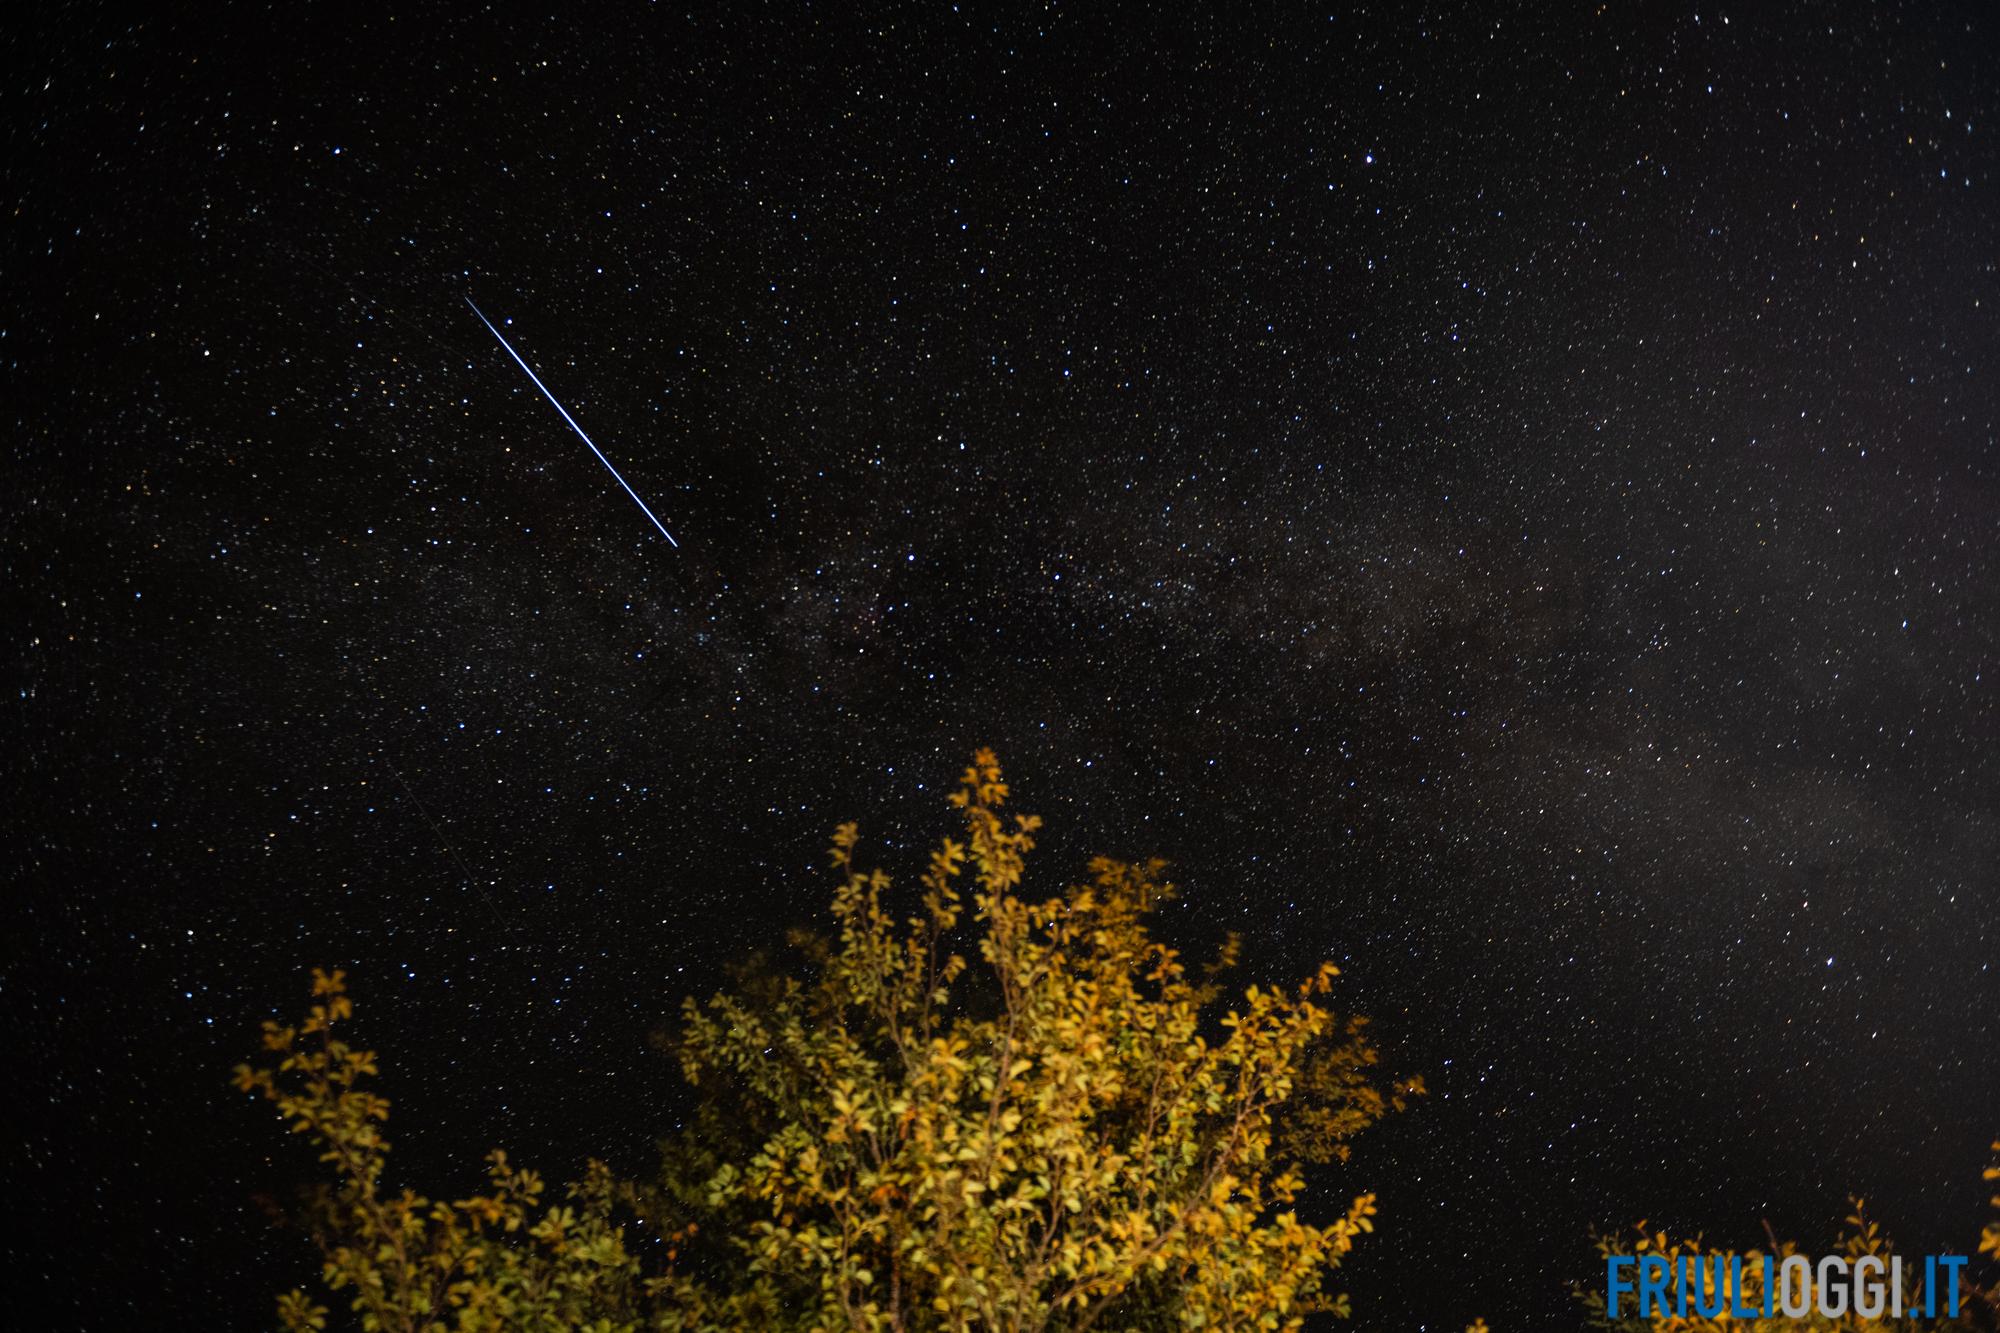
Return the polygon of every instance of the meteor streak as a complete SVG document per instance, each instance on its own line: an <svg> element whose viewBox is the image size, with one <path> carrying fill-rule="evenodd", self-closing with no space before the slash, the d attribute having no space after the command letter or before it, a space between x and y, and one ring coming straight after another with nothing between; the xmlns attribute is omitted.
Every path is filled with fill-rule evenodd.
<svg viewBox="0 0 2000 1333"><path fill-rule="evenodd" d="M667 540L677 549L679 544L662 522L575 420L499 330L467 295L466 303L531 380Z"/></svg>

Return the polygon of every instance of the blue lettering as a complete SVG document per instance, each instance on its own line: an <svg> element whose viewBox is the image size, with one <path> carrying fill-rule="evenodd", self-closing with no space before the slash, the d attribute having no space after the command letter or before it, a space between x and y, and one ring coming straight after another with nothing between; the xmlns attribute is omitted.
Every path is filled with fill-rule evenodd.
<svg viewBox="0 0 2000 1333"><path fill-rule="evenodd" d="M1619 1297L1621 1293L1632 1293L1635 1289L1630 1280L1621 1280L1619 1274L1621 1267L1628 1268L1636 1263L1631 1255L1607 1255L1606 1287L1607 1291L1607 1316L1612 1319L1619 1316Z"/></svg>
<svg viewBox="0 0 2000 1333"><path fill-rule="evenodd" d="M1721 1254L1710 1254L1703 1267L1695 1269L1695 1308L1698 1315L1712 1317L1724 1314L1724 1272ZM1702 1276L1704 1267L1706 1271L1705 1282Z"/></svg>
<svg viewBox="0 0 2000 1333"><path fill-rule="evenodd" d="M1959 1312L1959 1296L1958 1285L1959 1269L1968 1262L1964 1255L1942 1256L1938 1262L1948 1271L1948 1316L1955 1318Z"/></svg>
<svg viewBox="0 0 2000 1333"><path fill-rule="evenodd" d="M1655 1254L1642 1256L1639 1261L1639 1314L1644 1318L1656 1313L1663 1317L1668 1315L1666 1293L1669 1280L1669 1266L1665 1256Z"/></svg>
<svg viewBox="0 0 2000 1333"><path fill-rule="evenodd" d="M1742 1272L1742 1257L1738 1255L1731 1255L1729 1264L1730 1312L1734 1317L1755 1317L1760 1313L1756 1307L1743 1305Z"/></svg>

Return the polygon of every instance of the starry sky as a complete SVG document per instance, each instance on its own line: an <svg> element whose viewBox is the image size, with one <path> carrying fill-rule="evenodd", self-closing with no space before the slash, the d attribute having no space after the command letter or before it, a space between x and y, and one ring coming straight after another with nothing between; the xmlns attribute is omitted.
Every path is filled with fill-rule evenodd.
<svg viewBox="0 0 2000 1333"><path fill-rule="evenodd" d="M810 8L244 6L198 21L56 5L6 35L5 567L11 914L0 970L18 1062L7 1093L13 1205L34 1224L0 1251L55 1327L253 1327L312 1264L263 1214L310 1165L226 1084L264 1017L297 1009L307 966L346 965L406 1168L449 1195L489 1144L561 1176L592 1151L639 1171L677 1076L644 1036L735 957L823 910L825 834L849 817L892 869L946 826L941 790L978 744L1000 750L1023 807L1049 819L1039 873L1051 888L1092 852L1172 857L1183 890L1160 929L1194 951L1241 931L1250 975L1283 980L1331 957L1397 1069L1425 1074L1434 1095L1365 1139L1327 1191L1379 1190L1382 1232L1341 1273L1369 1327L1576 1327L1567 1286L1593 1278L1590 1230L1650 1219L1750 1245L1762 1220L1814 1246L1863 1192L1906 1251L1967 1248L1984 1204L1977 1170L2000 1123L2000 543L2000 20L1980 6L1683 4L1284 7L1251 20L1075 6ZM680 540L670 548L465 307L472 296Z"/></svg>

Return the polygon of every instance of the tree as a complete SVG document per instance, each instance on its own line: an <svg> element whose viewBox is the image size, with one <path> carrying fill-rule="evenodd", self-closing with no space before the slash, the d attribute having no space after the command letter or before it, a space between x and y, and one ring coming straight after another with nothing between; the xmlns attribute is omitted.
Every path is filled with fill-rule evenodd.
<svg viewBox="0 0 2000 1333"><path fill-rule="evenodd" d="M686 1003L672 1049L705 1103L694 1127L667 1142L662 1180L627 1184L596 1162L558 1205L543 1204L540 1179L491 1155L491 1193L448 1204L385 1191L387 1103L364 1087L376 1061L333 1034L353 1014L340 973L315 972L315 1006L300 1028L265 1025L276 1068L238 1067L237 1085L273 1100L295 1131L312 1135L338 1178L311 1216L325 1259L324 1278L370 1329L642 1329L1065 1330L1139 1328L1295 1329L1312 1310L1348 1311L1324 1280L1373 1226L1375 1196L1361 1193L1319 1224L1298 1216L1307 1166L1344 1159L1352 1136L1423 1089L1418 1079L1383 1086L1362 1019L1339 1019L1326 1004L1337 970L1329 962L1292 988L1251 987L1217 1015L1235 941L1197 975L1148 929L1151 911L1175 892L1160 862L1091 861L1088 882L1036 901L1019 892L1040 820L1004 812L1010 794L994 755L981 750L952 795L964 836L941 840L908 901L881 871L860 868L856 824L835 830L832 937L803 937L803 975L752 968L737 992ZM625 1240L641 1219L669 1241L666 1266L644 1272ZM279 1302L287 1329L324 1327L327 1310L299 1291Z"/></svg>
<svg viewBox="0 0 2000 1333"><path fill-rule="evenodd" d="M345 1292L362 1328L407 1331L451 1327L472 1330L641 1327L627 1317L655 1287L642 1281L610 1213L615 1189L607 1169L593 1161L584 1180L568 1187L566 1204L543 1207L543 1182L534 1172L515 1169L499 1149L486 1156L490 1192L454 1202L434 1202L409 1190L387 1194L382 1184L390 1145L377 1126L387 1118L388 1102L362 1085L377 1072L375 1055L334 1036L337 1025L353 1015L342 971L314 969L312 1009L297 1028L266 1021L263 1045L280 1059L274 1069L237 1066L236 1086L273 1101L294 1132L307 1134L321 1147L320 1160L334 1167L338 1184L313 1196L305 1219L323 1254L322 1281L335 1292ZM327 1309L296 1289L278 1300L280 1323L290 1331L326 1328Z"/></svg>
<svg viewBox="0 0 2000 1333"><path fill-rule="evenodd" d="M1958 1317L1923 1318L1911 1312L1922 1308L1922 1262L1905 1264L1903 1317L1885 1314L1863 1316L1851 1307L1837 1318L1821 1315L1734 1318L1727 1312L1726 1299L1729 1289L1740 1290L1746 1308L1762 1309L1765 1291L1785 1259L1802 1253L1796 1245L1778 1241L1767 1229L1768 1248L1735 1252L1706 1246L1701 1237L1677 1239L1641 1221L1630 1241L1612 1235L1598 1238L1598 1251L1604 1257L1664 1260L1668 1274L1691 1270L1698 1275L1689 1288L1692 1307L1687 1315L1657 1310L1648 1318L1636 1313L1637 1301L1628 1295L1617 1318L1610 1317L1602 1289L1580 1293L1594 1327L1624 1333L1836 1333L1840 1330L1865 1329L1891 1333L1971 1333L2000 1328L2000 1279L1983 1286L1969 1273L1960 1288L1964 1298ZM1852 1263L1868 1257L1882 1262L1885 1273L1896 1250L1877 1222L1870 1220L1863 1200L1855 1199L1834 1253ZM2000 1262L2000 1216L1985 1227L1977 1253ZM2000 1140L1991 1145L1996 1161L1982 1173L1986 1182L2000 1181ZM2000 1213L2000 1192L1988 1201ZM1705 1316L1702 1309L1720 1310ZM1883 1302L1888 1307L1885 1282Z"/></svg>

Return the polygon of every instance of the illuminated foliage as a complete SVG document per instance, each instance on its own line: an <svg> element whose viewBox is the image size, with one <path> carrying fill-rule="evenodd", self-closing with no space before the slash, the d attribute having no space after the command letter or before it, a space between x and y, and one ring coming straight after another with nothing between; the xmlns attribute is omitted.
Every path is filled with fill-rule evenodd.
<svg viewBox="0 0 2000 1333"><path fill-rule="evenodd" d="M1921 1258L1904 1262L1904 1316L1864 1316L1851 1308L1837 1318L1816 1313L1801 1317L1733 1317L1711 1278L1715 1270L1704 1261L1718 1255L1726 1268L1731 1258L1738 1258L1743 1306L1762 1309L1765 1290L1782 1261L1803 1251L1791 1243L1775 1243L1760 1250L1731 1251L1706 1248L1700 1237L1677 1240L1642 1221L1636 1225L1631 1241L1605 1235L1597 1240L1600 1256L1663 1257L1672 1273L1687 1263L1702 1279L1690 1289L1690 1311L1685 1316L1656 1311L1649 1317L1639 1317L1635 1296L1623 1295L1618 1319L1609 1318L1601 1278L1596 1290L1586 1290L1581 1296L1595 1327L1626 1333L1831 1333L1842 1330L1879 1330L1884 1333L1967 1333L2000 1327L2000 1282L1981 1286L1974 1275L1962 1270L1960 1318L1923 1318L1911 1312L1923 1309ZM1853 1262L1868 1256L1882 1261L1886 1273L1895 1250L1878 1224L1868 1218L1864 1202L1855 1198L1842 1235L1832 1253ZM2000 1259L2000 1224L1988 1225L1979 1252ZM1891 1309L1886 1278L1880 1283L1884 1310ZM2000 1163L1984 1171L1986 1180L2000 1179ZM1720 1314L1702 1315L1700 1309L1722 1309ZM2000 1210L2000 1195L1990 1201ZM2000 1155L2000 1141L1992 1149Z"/></svg>
<svg viewBox="0 0 2000 1333"><path fill-rule="evenodd" d="M1308 1166L1345 1160L1354 1134L1423 1091L1419 1080L1378 1087L1363 1019L1337 1017L1325 1003L1338 969L1327 963L1292 988L1249 987L1225 1007L1219 974L1235 961L1235 943L1195 974L1147 929L1151 910L1174 893L1159 862L1092 861L1087 883L1036 901L1019 892L1040 820L1004 812L1009 792L993 754L981 751L952 795L963 835L942 839L909 897L859 862L856 825L835 830L832 936L807 938L797 971L745 968L734 992L687 1003L669 1047L704 1101L692 1127L668 1141L662 1180L628 1185L595 1162L559 1206L543 1203L541 1180L492 1154L490 1193L450 1204L384 1190L386 1102L363 1088L375 1059L332 1035L352 1011L340 974L315 973L315 1006L299 1030L266 1025L276 1069L238 1068L237 1085L271 1099L296 1131L312 1136L339 1179L312 1218L325 1256L324 1283L371 1329L820 1329L865 1330L1296 1329L1311 1311L1348 1312L1323 1282L1375 1223L1375 1196L1361 1193L1318 1223L1297 1214ZM297 1291L280 1301L281 1322L291 1330L325 1327L328 1310ZM669 1241L667 1267L643 1271L624 1237L642 1226Z"/></svg>
<svg viewBox="0 0 2000 1333"><path fill-rule="evenodd" d="M275 1068L237 1067L236 1085L273 1101L294 1132L311 1135L338 1176L337 1188L320 1196L309 1219L323 1251L323 1283L348 1301L363 1329L406 1331L448 1327L462 1330L631 1329L640 1325L604 1313L635 1308L639 1271L609 1219L614 1189L607 1169L595 1162L559 1205L543 1205L544 1183L534 1172L515 1169L501 1150L487 1154L489 1192L453 1202L434 1202L408 1190L387 1194L381 1184L390 1146L377 1127L387 1118L388 1102L360 1085L377 1072L374 1055L334 1036L336 1025L353 1015L342 972L314 970L313 1005L299 1028L265 1022L264 1047L279 1058ZM327 1327L327 1309L295 1290L279 1299L280 1324L293 1332Z"/></svg>
<svg viewBox="0 0 2000 1333"><path fill-rule="evenodd" d="M2000 1262L2000 1192L1996 1192L1989 1200L1989 1204L1996 1210L1996 1218L1984 1228L1979 1252ZM2000 1140L1996 1140L1990 1147L1996 1157L1994 1164L1984 1170L1983 1179L1988 1182L2000 1182Z"/></svg>

